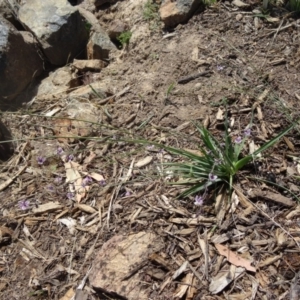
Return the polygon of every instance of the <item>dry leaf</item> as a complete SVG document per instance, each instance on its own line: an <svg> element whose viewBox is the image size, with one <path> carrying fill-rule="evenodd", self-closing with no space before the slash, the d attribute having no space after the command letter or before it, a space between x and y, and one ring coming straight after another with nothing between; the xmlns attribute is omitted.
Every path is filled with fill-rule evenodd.
<svg viewBox="0 0 300 300"><path fill-rule="evenodd" d="M221 271L216 277L212 278L211 282L209 286L209 290L212 294L216 294L220 292L236 278L241 275L244 271L244 268L240 267L237 268L236 266L232 265L231 265L229 270L225 272L223 272Z"/></svg>
<svg viewBox="0 0 300 300"><path fill-rule="evenodd" d="M105 180L103 176L100 174L93 172L87 175L99 182L102 181L104 181Z"/></svg>
<svg viewBox="0 0 300 300"><path fill-rule="evenodd" d="M185 294L187 291L188 287L192 284L194 275L192 273L188 273L185 277L182 282L183 284L178 286L177 290L175 292L174 298L182 298Z"/></svg>
<svg viewBox="0 0 300 300"><path fill-rule="evenodd" d="M66 183L72 182L70 183L72 183L79 178L81 178L81 176L78 170L80 169L80 165L78 163L74 162L71 161L64 164L66 172Z"/></svg>
<svg viewBox="0 0 300 300"><path fill-rule="evenodd" d="M138 168L143 167L147 165L152 162L153 158L152 156L148 156L144 158L135 163L135 165L134 166Z"/></svg>
<svg viewBox="0 0 300 300"><path fill-rule="evenodd" d="M63 224L68 227L69 230L71 234L74 234L75 232L76 220L71 218L72 217L70 217L66 218L60 219L57 221Z"/></svg>
<svg viewBox="0 0 300 300"><path fill-rule="evenodd" d="M180 267L180 268L176 270L172 277L173 279L174 280L184 272L185 272L185 269L186 271L188 265L188 261L185 261Z"/></svg>
<svg viewBox="0 0 300 300"><path fill-rule="evenodd" d="M219 108L217 113L216 118L218 121L222 121L224 118L224 114L222 113L224 113L222 109L220 108Z"/></svg>
<svg viewBox="0 0 300 300"><path fill-rule="evenodd" d="M256 272L256 271L255 267L251 266L251 262L241 257L235 253L233 252L225 246L220 244L215 244L215 246L220 254L226 257L229 262L234 265L240 267L238 266L246 268L249 271Z"/></svg>
<svg viewBox="0 0 300 300"><path fill-rule="evenodd" d="M295 152L295 148L293 144L288 138L284 136L283 138L285 141L288 147L291 151Z"/></svg>
<svg viewBox="0 0 300 300"><path fill-rule="evenodd" d="M63 297L60 298L60 300L71 300L74 295L75 297L75 292L73 288L70 288Z"/></svg>

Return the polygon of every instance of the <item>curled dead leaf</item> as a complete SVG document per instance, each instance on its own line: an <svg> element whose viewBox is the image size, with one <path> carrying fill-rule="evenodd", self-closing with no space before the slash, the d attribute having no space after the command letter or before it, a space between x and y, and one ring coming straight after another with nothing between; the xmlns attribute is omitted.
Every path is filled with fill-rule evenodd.
<svg viewBox="0 0 300 300"><path fill-rule="evenodd" d="M220 254L226 257L229 262L234 265L238 267L243 267L249 271L256 272L256 268L252 266L250 261L245 259L233 252L227 247L223 245L219 244L215 244L215 246Z"/></svg>

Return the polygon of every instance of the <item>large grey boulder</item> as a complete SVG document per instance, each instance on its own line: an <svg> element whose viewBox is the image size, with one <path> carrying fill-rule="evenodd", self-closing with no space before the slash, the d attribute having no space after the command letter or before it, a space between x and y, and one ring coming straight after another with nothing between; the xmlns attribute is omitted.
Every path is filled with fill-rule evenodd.
<svg viewBox="0 0 300 300"><path fill-rule="evenodd" d="M84 50L89 37L89 33L86 24L84 20L76 8L70 5L67 0L53 0L49 1L33 0L29 0L19 9L19 18L24 25L35 35L41 46L46 56L53 65L63 65L69 62Z"/></svg>
<svg viewBox="0 0 300 300"><path fill-rule="evenodd" d="M37 49L32 34L25 32L19 32L6 20L0 17L0 102L6 103L12 100L36 77L41 74L43 67L43 62L37 52Z"/></svg>

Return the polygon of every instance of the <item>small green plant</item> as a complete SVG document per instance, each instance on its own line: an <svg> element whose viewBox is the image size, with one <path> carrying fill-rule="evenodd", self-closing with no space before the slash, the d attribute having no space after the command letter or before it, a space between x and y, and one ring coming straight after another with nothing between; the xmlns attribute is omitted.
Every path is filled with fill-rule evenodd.
<svg viewBox="0 0 300 300"><path fill-rule="evenodd" d="M91 28L92 28L92 24L90 24L90 23L86 21L85 23L85 27L88 32L90 32Z"/></svg>
<svg viewBox="0 0 300 300"><path fill-rule="evenodd" d="M169 84L171 85L169 86L167 91L166 94L166 98L168 98L169 97L171 93L174 88L174 83L171 83L173 84Z"/></svg>
<svg viewBox="0 0 300 300"><path fill-rule="evenodd" d="M201 205L206 195L209 188L216 188L227 185L229 189L229 195L231 194L234 178L238 171L251 161L255 160L259 154L271 147L282 137L295 127L296 123L293 123L274 138L263 145L251 155L247 155L240 159L240 155L246 140L251 135L251 127L244 129L243 136L237 136L233 141L226 126L224 142L220 143L209 131L202 126L196 125L204 145L203 147L199 147L199 154L195 154L189 151L166 146L164 148L170 152L188 158L190 162L170 163L168 171L178 175L185 180L175 184L191 185L181 196L197 195L200 191L204 193L200 196L196 196L195 200L195 204Z"/></svg>
<svg viewBox="0 0 300 300"><path fill-rule="evenodd" d="M214 5L217 1L218 0L203 0L203 4L206 6L210 6Z"/></svg>
<svg viewBox="0 0 300 300"><path fill-rule="evenodd" d="M132 32L128 31L125 31L121 33L117 38L117 39L121 44L123 48L124 46L129 44L130 39L132 35Z"/></svg>
<svg viewBox="0 0 300 300"><path fill-rule="evenodd" d="M143 12L143 16L145 20L150 21L154 20L158 18L158 15L159 5L155 3L151 0L148 0L145 5L144 8Z"/></svg>
<svg viewBox="0 0 300 300"><path fill-rule="evenodd" d="M153 2L153 0L148 0L144 6L143 15L144 20L145 20L150 23L149 24L150 29L154 31L158 30L160 21L159 10L159 6L158 4Z"/></svg>

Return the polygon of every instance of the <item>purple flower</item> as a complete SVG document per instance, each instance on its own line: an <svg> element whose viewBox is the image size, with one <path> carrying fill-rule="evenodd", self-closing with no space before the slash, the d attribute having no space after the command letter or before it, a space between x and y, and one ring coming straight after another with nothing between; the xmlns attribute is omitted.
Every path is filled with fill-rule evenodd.
<svg viewBox="0 0 300 300"><path fill-rule="evenodd" d="M82 186L84 187L90 183L94 182L93 181L91 177L90 176L86 176L83 180L82 182Z"/></svg>
<svg viewBox="0 0 300 300"><path fill-rule="evenodd" d="M45 163L46 159L45 157L39 156L37 158L37 162L39 165L43 165Z"/></svg>
<svg viewBox="0 0 300 300"><path fill-rule="evenodd" d="M153 150L155 146L153 145L149 145L145 147L147 148L145 149L149 150Z"/></svg>
<svg viewBox="0 0 300 300"><path fill-rule="evenodd" d="M71 192L68 192L67 194L67 198L70 200L74 199L75 194Z"/></svg>
<svg viewBox="0 0 300 300"><path fill-rule="evenodd" d="M74 156L75 155L71 154L67 156L67 162L73 161L74 160Z"/></svg>
<svg viewBox="0 0 300 300"><path fill-rule="evenodd" d="M103 179L98 182L100 184L98 185L105 186L106 185L106 181Z"/></svg>
<svg viewBox="0 0 300 300"><path fill-rule="evenodd" d="M55 193L55 189L52 185L48 185L47 187L48 191L53 193L54 191Z"/></svg>
<svg viewBox="0 0 300 300"><path fill-rule="evenodd" d="M65 152L64 151L62 147L58 147L57 150L57 155L61 155Z"/></svg>
<svg viewBox="0 0 300 300"><path fill-rule="evenodd" d="M215 181L218 177L218 176L211 173L209 175L209 180L211 181Z"/></svg>
<svg viewBox="0 0 300 300"><path fill-rule="evenodd" d="M248 128L244 130L244 135L247 137L251 135L251 130L252 129Z"/></svg>
<svg viewBox="0 0 300 300"><path fill-rule="evenodd" d="M54 183L59 184L62 182L62 176L58 176L54 179Z"/></svg>
<svg viewBox="0 0 300 300"><path fill-rule="evenodd" d="M195 200L194 205L198 206L202 206L204 201L204 197L202 196L198 196L198 194L195 198Z"/></svg>
<svg viewBox="0 0 300 300"><path fill-rule="evenodd" d="M127 197L131 196L131 192L130 191L126 191L125 195L123 196Z"/></svg>
<svg viewBox="0 0 300 300"><path fill-rule="evenodd" d="M240 144L242 142L242 138L239 136L237 137L236 137L234 141L236 144Z"/></svg>
<svg viewBox="0 0 300 300"><path fill-rule="evenodd" d="M27 210L29 208L30 202L30 201L25 199L20 201L19 202L19 208L22 210Z"/></svg>
<svg viewBox="0 0 300 300"><path fill-rule="evenodd" d="M224 66L218 65L217 66L217 70L220 71L224 69Z"/></svg>

